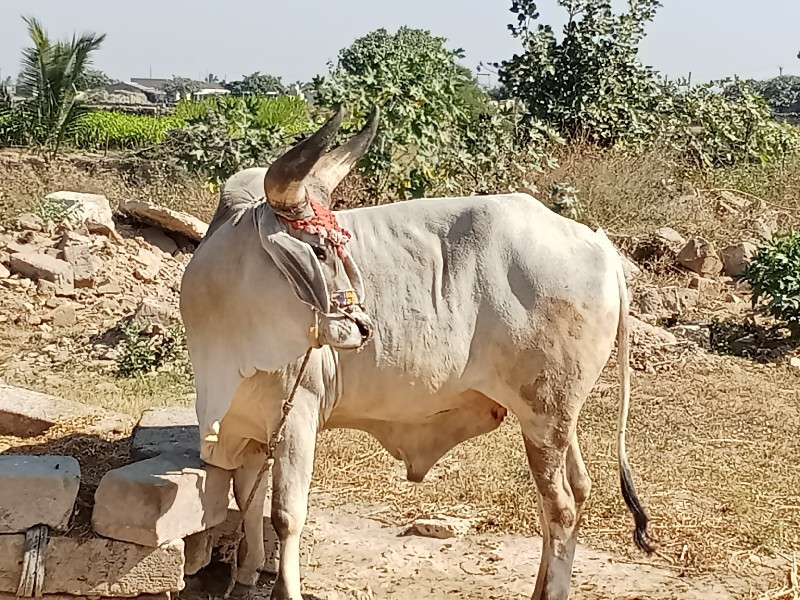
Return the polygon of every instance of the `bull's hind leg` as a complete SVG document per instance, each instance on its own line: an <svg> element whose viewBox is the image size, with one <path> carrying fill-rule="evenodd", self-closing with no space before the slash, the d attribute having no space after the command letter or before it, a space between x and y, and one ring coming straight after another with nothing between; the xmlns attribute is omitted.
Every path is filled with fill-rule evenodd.
<svg viewBox="0 0 800 600"><path fill-rule="evenodd" d="M522 388L523 410L517 412L520 419L528 461L539 495L539 508L543 540L542 555L533 600L568 600L572 568L582 507L589 494L591 483L583 463L575 432L578 414L591 386L587 382L558 380L543 372L534 384Z"/></svg>
<svg viewBox="0 0 800 600"><path fill-rule="evenodd" d="M313 468L316 438L319 423L318 408L319 403L315 395L303 390L298 390L294 405L287 417L284 433L284 442L278 446L273 471L272 510L272 522L280 542L280 554L278 574L271 596L272 600L302 600L300 574L300 542L307 515L308 498Z"/></svg>

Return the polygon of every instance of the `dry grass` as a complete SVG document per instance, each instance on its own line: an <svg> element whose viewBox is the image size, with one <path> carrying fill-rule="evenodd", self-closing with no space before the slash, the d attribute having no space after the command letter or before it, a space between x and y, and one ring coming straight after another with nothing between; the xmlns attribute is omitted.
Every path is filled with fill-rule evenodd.
<svg viewBox="0 0 800 600"><path fill-rule="evenodd" d="M583 220L592 227L601 226L610 233L627 236L646 236L659 227L670 226L686 236L702 236L716 243L726 244L757 237L752 223L766 210L777 210L779 226L800 225L800 160L778 165L743 167L710 171L704 174L682 173L675 169L670 159L655 152L638 156L575 146L565 149L559 157L560 167L536 180L543 200L550 185L556 182L566 182L575 185L584 210ZM753 210L740 215L718 211L716 200L719 190L729 190L747 199L763 199L763 207L756 202Z"/></svg>
<svg viewBox="0 0 800 600"><path fill-rule="evenodd" d="M168 207L188 212L206 220L210 220L218 198L196 179L169 168L145 163L135 163L97 155L62 156L48 163L33 155L16 150L0 150L0 225L22 212L33 210L43 197L52 192L62 190L105 194L114 209L121 199L138 198L152 200Z"/></svg>

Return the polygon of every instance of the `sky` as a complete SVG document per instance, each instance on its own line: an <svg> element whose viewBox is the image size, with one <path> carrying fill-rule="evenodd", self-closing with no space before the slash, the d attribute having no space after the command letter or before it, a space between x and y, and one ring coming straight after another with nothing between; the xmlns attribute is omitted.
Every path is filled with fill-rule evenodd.
<svg viewBox="0 0 800 600"><path fill-rule="evenodd" d="M393 31L403 25L425 29L448 39L448 47L465 49L463 64L473 69L482 61L489 63L509 57L520 48L506 28L514 16L509 12L510 0L299 0L135 0L131 2L92 0L0 0L0 77L17 76L21 49L29 43L22 14L37 17L54 38L90 31L107 34L106 40L94 59L94 66L116 78L185 76L199 79L210 73L231 81L254 71L282 76L285 83L310 80L314 75L327 73L327 62L335 60L338 52L358 37L380 27ZM736 75L764 79L778 75L780 66L785 74L800 75L800 0L662 0L662 6L641 46L640 58L671 78L691 76L694 82ZM540 0L541 21L561 28L564 12L554 0ZM617 0L614 7L625 8L627 1ZM495 85L495 78L482 82Z"/></svg>

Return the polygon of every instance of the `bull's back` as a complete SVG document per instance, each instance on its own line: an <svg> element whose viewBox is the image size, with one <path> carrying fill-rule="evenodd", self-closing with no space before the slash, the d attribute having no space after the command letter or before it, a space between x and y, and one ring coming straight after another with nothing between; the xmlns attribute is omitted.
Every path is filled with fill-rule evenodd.
<svg viewBox="0 0 800 600"><path fill-rule="evenodd" d="M509 359L519 357L522 364L536 353L536 345L551 344L559 335L605 337L615 330L618 301L614 260L590 229L553 213L528 195L517 195L419 200L373 209L359 209L340 213L340 221L354 232L350 249L363 272L368 296L365 303L376 324L374 340L360 353L342 353L341 360L344 386L340 412L362 415L380 410L380 418L401 419L451 408L465 390L480 388L486 380L509 372Z"/></svg>

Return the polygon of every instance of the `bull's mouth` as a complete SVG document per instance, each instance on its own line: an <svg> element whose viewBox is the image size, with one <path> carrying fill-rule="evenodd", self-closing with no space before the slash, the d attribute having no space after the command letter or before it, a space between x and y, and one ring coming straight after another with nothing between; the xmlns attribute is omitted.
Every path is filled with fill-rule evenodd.
<svg viewBox="0 0 800 600"><path fill-rule="evenodd" d="M322 319L319 328L319 341L339 349L359 349L371 339L373 331L373 326L370 319L364 314L352 315Z"/></svg>

